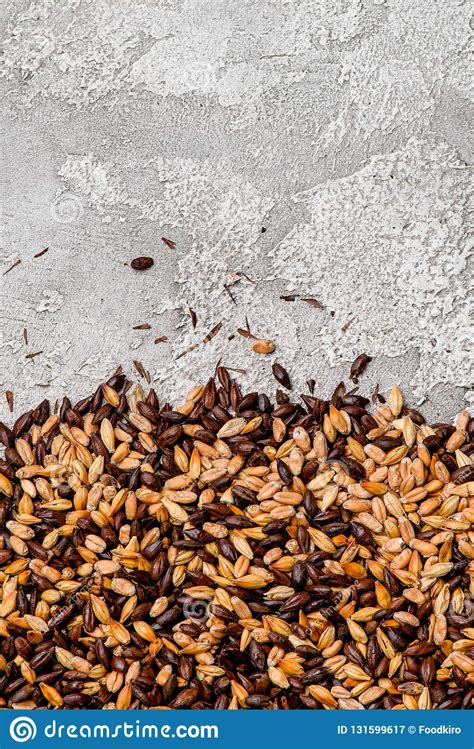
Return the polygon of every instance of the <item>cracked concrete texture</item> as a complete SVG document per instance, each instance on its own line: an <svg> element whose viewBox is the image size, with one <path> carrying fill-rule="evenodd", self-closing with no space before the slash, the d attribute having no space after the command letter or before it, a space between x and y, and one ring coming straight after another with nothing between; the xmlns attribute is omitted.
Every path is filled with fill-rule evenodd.
<svg viewBox="0 0 474 749"><path fill-rule="evenodd" d="M141 361L162 394L180 399L193 383L206 379L217 361L248 371L240 379L249 386L274 389L270 363L276 359L289 368L297 393L311 376L327 396L362 350L375 357L361 380L362 389L399 382L411 403L423 403L432 418L449 418L465 405L472 358L472 329L469 318L469 247L467 227L470 177L469 5L461 0L264 0L257 4L243 0L93 0L11 0L3 3L3 150L4 234L0 271L6 272L19 258L22 262L1 278L0 391L15 391L15 415L44 398L85 395L121 363L130 374L133 360ZM253 333L276 340L276 355L259 358L236 332L247 316ZM142 274L130 270L130 260L141 254L154 256L155 266ZM220 321L223 326L209 344L201 341ZM305 304L303 297L317 298L324 310ZM177 242L173 251L160 240L163 235ZM12 420L0 398L0 419ZM176 356L198 342L199 346L176 362ZM197 313L196 330L191 325L189 307ZM294 303L280 299L284 294L300 295ZM38 259L32 256L47 246L49 251ZM144 322L151 330L133 330Z"/></svg>

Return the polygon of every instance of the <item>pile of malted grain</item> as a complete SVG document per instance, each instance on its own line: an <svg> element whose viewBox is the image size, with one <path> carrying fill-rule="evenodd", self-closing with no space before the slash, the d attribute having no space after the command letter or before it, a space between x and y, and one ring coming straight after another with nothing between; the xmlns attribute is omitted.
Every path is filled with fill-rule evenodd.
<svg viewBox="0 0 474 749"><path fill-rule="evenodd" d="M430 709L472 708L474 693L473 562L474 420L462 412L454 424L426 424L421 414L406 407L396 386L371 414L366 399L340 384L329 402L307 394L300 405L279 391L276 406L266 394L245 394L222 366L206 386L196 386L181 407L160 406L156 392L133 388L120 371L91 396L73 405L66 397L56 414L46 401L17 420L12 429L0 424L5 454L0 466L0 707L131 708ZM289 386L287 372L279 367L279 383Z"/></svg>

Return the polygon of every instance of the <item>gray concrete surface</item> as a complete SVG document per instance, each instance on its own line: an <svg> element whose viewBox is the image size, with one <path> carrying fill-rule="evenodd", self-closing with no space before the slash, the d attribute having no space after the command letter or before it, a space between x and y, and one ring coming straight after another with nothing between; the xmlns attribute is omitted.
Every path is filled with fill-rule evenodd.
<svg viewBox="0 0 474 749"><path fill-rule="evenodd" d="M133 359L143 362L161 393L180 399L192 383L205 380L217 361L247 370L243 382L261 388L274 387L270 366L275 357L289 369L298 393L309 376L316 378L318 391L327 395L362 350L375 357L360 384L365 389L398 381L412 403L424 402L429 416L447 419L464 406L472 356L468 303L469 121L471 110L468 67L469 3L462 0L13 0L3 0L3 78L2 175L4 228L1 266L0 392L14 390L16 414L45 397L87 394L120 363L131 374ZM236 332L247 316L253 333L276 340L276 355L259 358ZM155 267L142 274L130 270L129 261L141 254L154 256ZM290 293L319 299L325 309L279 299ZM220 321L223 326L210 343L202 344L203 337ZM176 356L199 341L199 347L177 361ZM0 418L12 419L0 397ZM163 245L162 235L177 242L174 250ZM196 330L191 325L189 306L198 314ZM152 325L150 330L132 329L143 322ZM40 258L32 257L47 246L50 250ZM230 282L234 303L223 287ZM168 342L154 344L164 334Z"/></svg>

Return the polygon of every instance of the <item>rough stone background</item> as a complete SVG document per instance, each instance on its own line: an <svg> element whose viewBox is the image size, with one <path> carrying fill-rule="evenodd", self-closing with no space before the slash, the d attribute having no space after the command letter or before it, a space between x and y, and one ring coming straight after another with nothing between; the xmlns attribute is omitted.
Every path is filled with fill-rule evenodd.
<svg viewBox="0 0 474 749"><path fill-rule="evenodd" d="M469 3L460 0L89 0L3 0L3 145L4 245L1 252L0 391L15 391L15 415L45 397L86 395L120 363L132 374L134 358L142 362L163 394L180 399L191 385L206 379L218 361L247 370L244 384L274 389L270 366L275 357L289 369L298 393L309 376L317 379L317 391L328 394L363 350L375 357L360 383L364 390L398 381L413 404L424 402L429 416L449 418L464 405L472 354L468 313L469 81ZM259 358L236 332L247 315L252 333L276 339L277 355ZM130 270L129 261L141 254L154 256L155 266L143 274ZM290 293L319 299L325 309L279 299ZM210 343L201 341L219 321L223 326ZM0 397L0 418L12 420ZM162 235L176 241L175 251L164 245ZM199 341L199 347L177 361L178 355ZM192 329L189 307L197 313L197 327ZM235 305L223 287L229 282ZM47 246L50 250L40 258L32 257ZM149 322L151 330L132 329ZM168 342L154 344L164 334Z"/></svg>

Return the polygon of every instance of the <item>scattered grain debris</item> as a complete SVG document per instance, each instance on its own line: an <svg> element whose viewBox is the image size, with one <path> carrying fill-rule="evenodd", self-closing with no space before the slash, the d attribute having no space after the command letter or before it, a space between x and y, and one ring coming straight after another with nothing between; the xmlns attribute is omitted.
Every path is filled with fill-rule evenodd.
<svg viewBox="0 0 474 749"><path fill-rule="evenodd" d="M376 403L376 402L384 404L386 403L386 399L384 395L380 393L380 385L377 383L372 394L371 399L372 403Z"/></svg>
<svg viewBox="0 0 474 749"><path fill-rule="evenodd" d="M48 252L49 248L50 247L47 247L37 253L32 257L36 258L40 258L41 257Z"/></svg>
<svg viewBox="0 0 474 749"><path fill-rule="evenodd" d="M358 383L358 378L365 370L368 364L373 358L369 356L365 353L362 353L356 358L352 364L350 369L350 373L349 377L354 383Z"/></svg>
<svg viewBox="0 0 474 749"><path fill-rule="evenodd" d="M262 354L266 354L273 353L276 347L274 341L267 339L261 339L255 338L252 344L252 348L255 353Z"/></svg>
<svg viewBox="0 0 474 749"><path fill-rule="evenodd" d="M151 268L154 264L153 258L145 256L141 256L136 258L131 261L131 268L135 270L142 271Z"/></svg>
<svg viewBox="0 0 474 749"><path fill-rule="evenodd" d="M175 360L178 360L199 347L199 343L195 343L182 352L177 356L176 356Z"/></svg>
<svg viewBox="0 0 474 749"><path fill-rule="evenodd" d="M12 391L8 390L5 391L5 396L7 403L10 412L13 412L14 404L14 395Z"/></svg>
<svg viewBox="0 0 474 749"><path fill-rule="evenodd" d="M308 297L306 298L302 298L301 301L302 301L317 309L325 309L324 305L315 298L313 297Z"/></svg>
<svg viewBox="0 0 474 749"><path fill-rule="evenodd" d="M22 260L20 259L19 259L13 263L8 269L3 272L3 276L7 274L16 267L20 264L21 264Z"/></svg>
<svg viewBox="0 0 474 749"><path fill-rule="evenodd" d="M294 302L298 300L306 303L315 308L319 309L323 309L326 307L319 300L314 297L302 297L297 294L286 294L280 296L280 299L286 302Z"/></svg>
<svg viewBox="0 0 474 749"><path fill-rule="evenodd" d="M229 296L231 300L235 305L236 303L236 301L228 285L226 284L224 284L224 288L226 292Z"/></svg>
<svg viewBox="0 0 474 749"><path fill-rule="evenodd" d="M192 327L195 328L196 328L198 318L196 312L190 307L188 307L191 318Z"/></svg>
<svg viewBox="0 0 474 749"><path fill-rule="evenodd" d="M202 342L205 344L212 340L215 337L222 327L222 322L218 322L204 338Z"/></svg>
<svg viewBox="0 0 474 749"><path fill-rule="evenodd" d="M244 391L220 362L208 384L195 386L178 407L160 403L156 390L132 386L120 369L90 395L74 404L66 397L52 409L46 399L8 426L0 422L4 456L0 461L0 708L21 710L42 709L316 709L454 710L474 708L473 576L474 418L464 411L451 423L427 424L420 413L406 406L398 386L369 414L367 399L340 383L329 400L303 394L301 403L280 392L276 403L265 394ZM286 370L278 364L278 382L289 380Z"/></svg>
<svg viewBox="0 0 474 749"><path fill-rule="evenodd" d="M145 370L143 364L138 360L133 360L133 363L135 368L140 377L145 377Z"/></svg>
<svg viewBox="0 0 474 749"><path fill-rule="evenodd" d="M287 371L283 366L276 362L272 365L272 371L274 376L277 381L287 389L291 389L291 381L289 375Z"/></svg>
<svg viewBox="0 0 474 749"><path fill-rule="evenodd" d="M256 282L255 280L249 277L247 273L242 272L241 275L246 280L250 283L255 284Z"/></svg>
<svg viewBox="0 0 474 749"><path fill-rule="evenodd" d="M313 379L309 379L306 383L311 395L313 395L316 383L317 382Z"/></svg>

